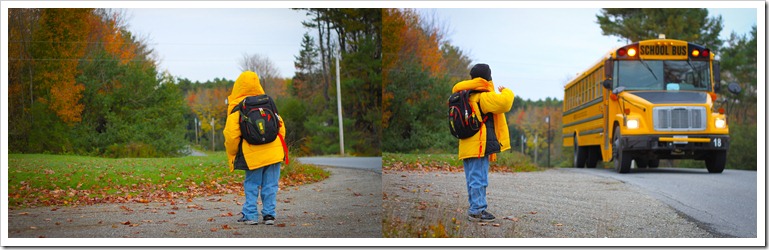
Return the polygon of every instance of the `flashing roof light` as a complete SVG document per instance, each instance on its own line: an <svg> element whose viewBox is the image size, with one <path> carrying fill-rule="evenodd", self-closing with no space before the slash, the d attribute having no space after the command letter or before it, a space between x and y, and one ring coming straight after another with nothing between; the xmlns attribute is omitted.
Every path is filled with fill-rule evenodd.
<svg viewBox="0 0 769 250"><path fill-rule="evenodd" d="M636 49L634 48L629 48L627 52L628 56L632 57L636 55Z"/></svg>
<svg viewBox="0 0 769 250"><path fill-rule="evenodd" d="M711 52L707 49L706 49L704 50L703 50L701 54L703 57L707 57L709 56L709 52Z"/></svg>
<svg viewBox="0 0 769 250"><path fill-rule="evenodd" d="M693 51L692 49L692 54L690 54L694 57L698 57L700 55L700 51L696 49L694 49Z"/></svg>

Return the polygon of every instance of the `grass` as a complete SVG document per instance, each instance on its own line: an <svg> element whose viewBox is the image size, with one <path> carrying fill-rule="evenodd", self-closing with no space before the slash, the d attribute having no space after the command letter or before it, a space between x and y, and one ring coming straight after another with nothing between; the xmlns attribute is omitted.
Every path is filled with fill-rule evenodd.
<svg viewBox="0 0 769 250"><path fill-rule="evenodd" d="M119 159L64 155L14 154L9 155L8 169L9 207L13 208L60 205L85 205L97 203L165 201L182 198L190 199L201 196L242 192L243 171L230 172L226 162L225 152L207 152L209 156L201 157L192 156L173 158L125 158ZM322 180L329 176L328 172L311 165L304 165L293 160L289 166L283 166L281 173L281 187L301 185Z"/></svg>
<svg viewBox="0 0 769 250"><path fill-rule="evenodd" d="M463 167L462 161L458 159L457 154L413 154L391 153L382 153L383 169L388 170L398 170L407 171L412 170L435 171L462 171ZM528 156L523 155L519 152L505 152L497 154L497 162L490 162L490 172L525 172L538 171L543 169L532 163Z"/></svg>

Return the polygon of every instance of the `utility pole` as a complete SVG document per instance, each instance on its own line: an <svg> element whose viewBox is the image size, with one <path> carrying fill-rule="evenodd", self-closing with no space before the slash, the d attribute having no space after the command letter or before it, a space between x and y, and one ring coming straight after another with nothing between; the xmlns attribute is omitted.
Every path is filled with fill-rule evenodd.
<svg viewBox="0 0 769 250"><path fill-rule="evenodd" d="M336 84L337 100L338 114L339 132L340 148L340 152L341 156L345 156L344 149L344 142L343 121L342 112L341 99L340 76L340 72L339 57L336 57ZM341 52L340 55L341 57Z"/></svg>
<svg viewBox="0 0 769 250"><path fill-rule="evenodd" d="M551 147L550 136L550 118L548 115L546 118L546 121L548 125L547 137L548 153L547 163L547 167L550 167L550 156L551 152L550 145Z"/></svg>
<svg viewBox="0 0 769 250"><path fill-rule="evenodd" d="M212 116L211 121L211 129L212 135L211 139L212 143L212 151L215 151L215 145L214 128L214 124L215 120Z"/></svg>
<svg viewBox="0 0 769 250"><path fill-rule="evenodd" d="M195 119L194 123L196 136L195 139L196 143L195 144L197 145L199 141L198 140L198 127L199 123L197 117L195 117Z"/></svg>
<svg viewBox="0 0 769 250"><path fill-rule="evenodd" d="M538 133L536 133L535 136L534 140L535 148L535 164L538 164Z"/></svg>

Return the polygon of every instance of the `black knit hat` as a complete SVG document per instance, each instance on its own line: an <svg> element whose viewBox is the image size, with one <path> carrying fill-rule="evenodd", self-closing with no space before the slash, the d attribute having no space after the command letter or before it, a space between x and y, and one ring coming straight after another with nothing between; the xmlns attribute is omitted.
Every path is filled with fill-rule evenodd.
<svg viewBox="0 0 769 250"><path fill-rule="evenodd" d="M475 65L474 65L470 71L470 74L471 78L481 77L482 78L488 81L492 80L490 67L486 64L480 63Z"/></svg>

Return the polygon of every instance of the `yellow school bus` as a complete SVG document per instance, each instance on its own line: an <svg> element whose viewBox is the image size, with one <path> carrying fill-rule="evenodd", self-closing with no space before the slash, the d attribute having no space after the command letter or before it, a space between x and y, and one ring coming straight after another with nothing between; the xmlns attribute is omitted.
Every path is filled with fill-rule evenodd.
<svg viewBox="0 0 769 250"><path fill-rule="evenodd" d="M624 46L612 51L593 66L565 86L562 120L563 124L563 146L574 148L574 168L594 168L600 159L605 162L613 161L616 171L620 173L630 172L633 160L637 168L657 168L661 159L690 159L703 160L709 173L720 173L724 170L729 142L729 132L724 110L718 103L718 94L720 87L719 65L712 51L705 47L685 41L666 39L661 35L659 39L645 40ZM728 91L739 92L739 86L731 84Z"/></svg>

